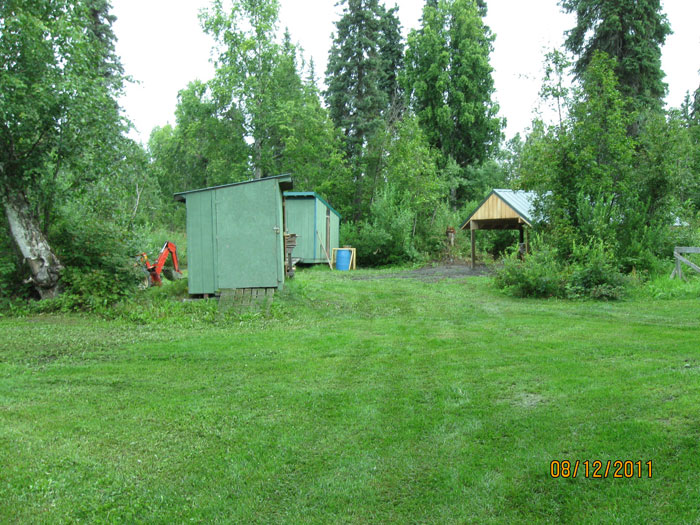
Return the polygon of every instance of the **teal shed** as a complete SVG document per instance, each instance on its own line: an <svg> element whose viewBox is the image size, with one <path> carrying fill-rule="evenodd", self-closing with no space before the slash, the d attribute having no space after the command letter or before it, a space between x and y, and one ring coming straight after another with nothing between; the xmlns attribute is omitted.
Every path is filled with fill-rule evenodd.
<svg viewBox="0 0 700 525"><path fill-rule="evenodd" d="M175 200L186 204L188 286L190 294L213 294L222 289L257 288L283 288L285 275L284 258L284 232L283 191L293 188L290 175L281 175L272 177L183 192L174 195Z"/></svg>
<svg viewBox="0 0 700 525"><path fill-rule="evenodd" d="M326 263L332 252L332 248L339 248L339 229L341 216L331 205L315 192L294 192L288 191L284 193L287 225L289 233L297 234L297 244L293 252L293 257L303 263L311 264L316 263Z"/></svg>

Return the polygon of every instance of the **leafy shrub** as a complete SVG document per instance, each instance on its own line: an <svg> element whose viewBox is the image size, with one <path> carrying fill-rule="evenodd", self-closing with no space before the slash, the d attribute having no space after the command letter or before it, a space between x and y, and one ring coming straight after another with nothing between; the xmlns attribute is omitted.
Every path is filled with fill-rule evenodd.
<svg viewBox="0 0 700 525"><path fill-rule="evenodd" d="M15 263L9 243L3 237L0 241L0 300L7 299L12 296L17 282L16 275L17 271Z"/></svg>
<svg viewBox="0 0 700 525"><path fill-rule="evenodd" d="M559 263L555 249L546 245L537 245L532 254L527 254L521 261L518 257L517 251L512 253L504 258L503 266L497 271L495 282L497 286L517 297L561 297L565 296L566 276L564 267Z"/></svg>
<svg viewBox="0 0 700 525"><path fill-rule="evenodd" d="M505 258L503 266L496 272L496 285L517 297L564 297L572 299L587 298L602 300L615 300L621 298L625 292L629 280L620 271L614 261L614 257L604 244L599 242L586 245L574 245L566 264L561 262L557 250L548 244L543 244L540 239L536 239L532 254L528 254L521 261L515 252Z"/></svg>
<svg viewBox="0 0 700 525"><path fill-rule="evenodd" d="M377 266L410 262L418 259L419 254L415 247L413 232L415 216L410 207L398 197L397 192L390 185L377 196L371 206L369 219L355 223L351 222L344 223L341 227L341 244L350 245L357 249L357 257L364 265Z"/></svg>
<svg viewBox="0 0 700 525"><path fill-rule="evenodd" d="M566 287L567 296L571 298L589 297L594 299L611 300L619 299L623 295L625 287L625 277L619 270L614 261L614 255L600 242L587 245L575 245L572 253L569 277Z"/></svg>
<svg viewBox="0 0 700 525"><path fill-rule="evenodd" d="M110 305L134 293L143 279L143 271L133 255L143 250L138 249L139 242L135 236L121 231L114 223L102 221L97 217L66 215L57 223L51 234L51 241L64 267L62 275L63 294L41 308L64 311L93 310Z"/></svg>

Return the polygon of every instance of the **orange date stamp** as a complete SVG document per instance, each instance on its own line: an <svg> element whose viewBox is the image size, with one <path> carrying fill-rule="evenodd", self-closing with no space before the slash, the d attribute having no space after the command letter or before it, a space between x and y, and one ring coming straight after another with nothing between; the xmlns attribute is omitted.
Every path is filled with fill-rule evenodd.
<svg viewBox="0 0 700 525"><path fill-rule="evenodd" d="M550 464L550 476L553 478L574 478L581 477L595 479L605 479L609 478L618 479L646 478L651 479L653 474L652 467L652 461L612 460L603 461L599 460L590 461L586 460L582 461L578 460L571 461L567 460L553 460Z"/></svg>

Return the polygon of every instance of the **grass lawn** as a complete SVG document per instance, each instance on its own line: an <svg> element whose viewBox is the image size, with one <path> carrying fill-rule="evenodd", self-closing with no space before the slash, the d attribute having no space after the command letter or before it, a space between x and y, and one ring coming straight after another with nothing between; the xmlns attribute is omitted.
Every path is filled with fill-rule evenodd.
<svg viewBox="0 0 700 525"><path fill-rule="evenodd" d="M414 523L649 522L684 523L700 521L700 297L690 294L660 301L644 297L613 303L510 299L495 290L487 276L431 282L394 278L360 280L319 269L299 272L267 314L189 322L190 307L174 308L161 320L146 324L73 316L47 316L0 319L0 522L37 522ZM576 479L550 476L551 460L643 461L643 477L594 479L580 465ZM383 276L376 272L357 272L354 276ZM651 480L645 462L653 461Z"/></svg>

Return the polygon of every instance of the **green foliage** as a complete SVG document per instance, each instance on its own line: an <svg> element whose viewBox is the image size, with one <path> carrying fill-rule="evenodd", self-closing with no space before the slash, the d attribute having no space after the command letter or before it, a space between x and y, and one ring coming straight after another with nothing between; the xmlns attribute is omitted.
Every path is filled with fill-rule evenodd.
<svg viewBox="0 0 700 525"><path fill-rule="evenodd" d="M681 149L675 130L678 126L660 116L649 114L640 121L629 111L625 99L620 93L614 71L615 61L597 52L583 78L583 84L568 102L568 116L560 125L547 127L537 122L522 151L520 167L521 184L546 196L541 203L548 236L564 262L572 254L572 246L601 242L611 250L617 262L625 270L648 270L654 265L654 257L666 251L668 226L672 223L672 213L683 177L673 166ZM639 126L636 138L628 132L634 122Z"/></svg>
<svg viewBox="0 0 700 525"><path fill-rule="evenodd" d="M17 267L16 256L12 244L12 240L2 232L0 232L0 308L10 300L10 298L15 297L22 289L21 283L22 279Z"/></svg>
<svg viewBox="0 0 700 525"><path fill-rule="evenodd" d="M554 297L574 299L588 298L599 300L618 300L624 295L629 284L624 275L620 273L612 253L600 242L584 245L574 244L569 260L563 262L556 248L538 238L533 244L533 252L519 259L517 251L504 258L503 266L496 271L495 285L516 297Z"/></svg>
<svg viewBox="0 0 700 525"><path fill-rule="evenodd" d="M368 141L392 118L390 111L399 102L398 97L399 90L397 77L403 60L403 46L400 35L400 27L395 8L388 10L377 0L342 0L339 4L344 6L343 15L336 23L337 32L330 51L326 77L327 88L325 95L332 120L345 136L346 153L354 161L362 161Z"/></svg>
<svg viewBox="0 0 700 525"><path fill-rule="evenodd" d="M619 83L622 95L632 101L635 109L661 109L667 88L663 80L664 74L661 68L661 48L671 31L667 18L662 12L660 0L561 0L561 5L567 13L576 12L577 25L567 32L566 47L577 56L575 71L582 79L598 51L616 59L614 71Z"/></svg>
<svg viewBox="0 0 700 525"><path fill-rule="evenodd" d="M114 53L113 35L110 26L113 19L107 15L108 5L103 2L87 1L76 2L9 0L0 4L0 18L3 27L0 36L0 114L0 184L5 191L9 188L22 191L36 190L45 179L53 179L65 167L74 167L73 176L80 177L80 169L87 165L104 168L104 153L123 129L118 107L114 101L122 86L121 68Z"/></svg>
<svg viewBox="0 0 700 525"><path fill-rule="evenodd" d="M684 130L681 136L683 140L682 145L682 153L677 160L679 169L685 173L683 188L685 191L680 198L681 202L690 201L695 210L700 210L700 177L696 177L700 170L700 86L692 96L688 92L678 112L672 112L671 116Z"/></svg>
<svg viewBox="0 0 700 525"><path fill-rule="evenodd" d="M357 256L365 265L376 266L405 263L416 260L419 255L414 245L413 232L415 217L407 201L401 197L397 190L392 186L386 186L376 197L371 206L371 211L368 219L354 223L350 221L341 224L341 245L347 244L357 248Z"/></svg>
<svg viewBox="0 0 700 525"><path fill-rule="evenodd" d="M13 231L24 258L44 261L49 270L39 277L35 266L31 267L37 291L48 296L57 291L60 266L50 246L39 241L47 237L53 242L52 232L57 223L67 218L61 215L71 208L81 209L87 201L103 208L95 214L102 219L95 223L95 227L109 226L108 231L119 231L143 224L144 208L157 206L157 196L145 170L147 160L139 146L123 137L127 127L116 101L123 88L124 74L114 47L115 37L111 27L115 19L109 12L110 6L107 0L55 1L10 0L0 4L0 141L0 195L7 210L13 208L24 220L14 223ZM68 255L79 252L83 246L71 245L71 239L64 237L60 251ZM27 275L23 266L14 276L19 283ZM21 287L16 284L13 293Z"/></svg>
<svg viewBox="0 0 700 525"><path fill-rule="evenodd" d="M172 195L178 192L243 180L248 178L248 150L243 138L242 114L234 109L225 112L220 112L208 89L207 85L198 81L193 81L184 89L179 92L175 115L176 124L174 128L169 125L152 131L149 141L149 150L152 158L151 169L160 186L164 199L172 204Z"/></svg>
<svg viewBox="0 0 700 525"><path fill-rule="evenodd" d="M436 161L439 153L430 147L417 119L414 115L407 114L390 128L386 130L383 140L386 152L382 179L400 193L402 197L416 214L424 217L430 214L436 204L445 194L447 189L444 181L437 169Z"/></svg>
<svg viewBox="0 0 700 525"><path fill-rule="evenodd" d="M670 279L669 276L672 271L672 263L668 262L651 278L645 283L634 290L634 297L641 300L648 301L654 301L657 305L659 301L665 301L677 299L688 299L692 301L697 301L700 297L700 276L692 272L684 272L685 279Z"/></svg>
<svg viewBox="0 0 700 525"><path fill-rule="evenodd" d="M498 107L493 101L494 86L489 58L494 37L482 19L486 6L480 6L473 0L440 0L426 3L423 12L421 29L409 32L406 56L406 71L402 81L410 101L430 144L442 152L442 167L452 158L461 168L482 163L498 148L503 122L497 117ZM461 196L461 200L476 197L472 193ZM470 174L466 173L462 176L468 178Z"/></svg>
<svg viewBox="0 0 700 525"><path fill-rule="evenodd" d="M503 259L503 265L496 273L495 282L496 286L503 289L510 294L516 297L564 297L566 289L566 275L555 248L542 243L533 243L533 252L520 259L516 251Z"/></svg>
<svg viewBox="0 0 700 525"><path fill-rule="evenodd" d="M385 154L387 132L403 112L403 103L398 83L398 76L402 68L403 56L403 44L395 8L387 10L378 0L342 0L339 4L344 6L343 15L336 23L337 30L329 55L326 77L327 88L324 94L331 118L343 138L343 147L349 162L352 185L346 199L353 220L360 220L369 213L369 206L380 185Z"/></svg>
<svg viewBox="0 0 700 525"><path fill-rule="evenodd" d="M566 293L569 298L581 298L585 297L602 300L613 300L621 298L625 290L626 283L616 264L613 254L600 241L587 245L575 245L572 251L571 266L566 287Z"/></svg>
<svg viewBox="0 0 700 525"><path fill-rule="evenodd" d="M457 194L462 196L468 200L480 200L487 195L495 188L502 188L507 187L506 174L506 167L504 163L504 159L505 153L499 151L490 158L480 163L475 163L468 166L462 171L462 177L456 180L457 188Z"/></svg>
<svg viewBox="0 0 700 525"><path fill-rule="evenodd" d="M235 148L238 161L234 166L233 177L237 180L250 178L249 170L252 166L254 178L288 172L306 174L307 182L320 186L319 173L335 172L339 180L324 189L326 194L332 194L346 183L345 169L338 136L330 123L327 112L321 106L312 71L308 80L302 80L303 65L298 65L297 48L286 34L283 42L279 43L277 34L279 7L277 0L235 0L228 11L219 1L201 16L203 29L214 38L217 44L216 72L213 80L208 84L212 97L209 114L216 114L211 129L201 129L201 137L215 144L210 158L219 156L227 138L240 145ZM222 167L231 171L225 162Z"/></svg>
<svg viewBox="0 0 700 525"><path fill-rule="evenodd" d="M100 310L134 294L144 277L142 268L137 263L134 256L139 252L139 240L132 235L126 234L118 224L90 213L81 213L77 210L67 210L51 231L51 240L65 267L62 280L64 292L61 296L48 302L40 307L42 311L57 311Z"/></svg>
<svg viewBox="0 0 700 525"><path fill-rule="evenodd" d="M343 152L341 134L334 126L327 109L322 106L320 95L312 69L306 79L301 79L297 56L297 49L290 42L287 33L277 72L276 85L286 86L285 93L274 102L277 117L271 130L269 173L293 173L295 189L299 191L315 191L327 198L344 217L352 212L351 204L352 187L351 172Z"/></svg>

